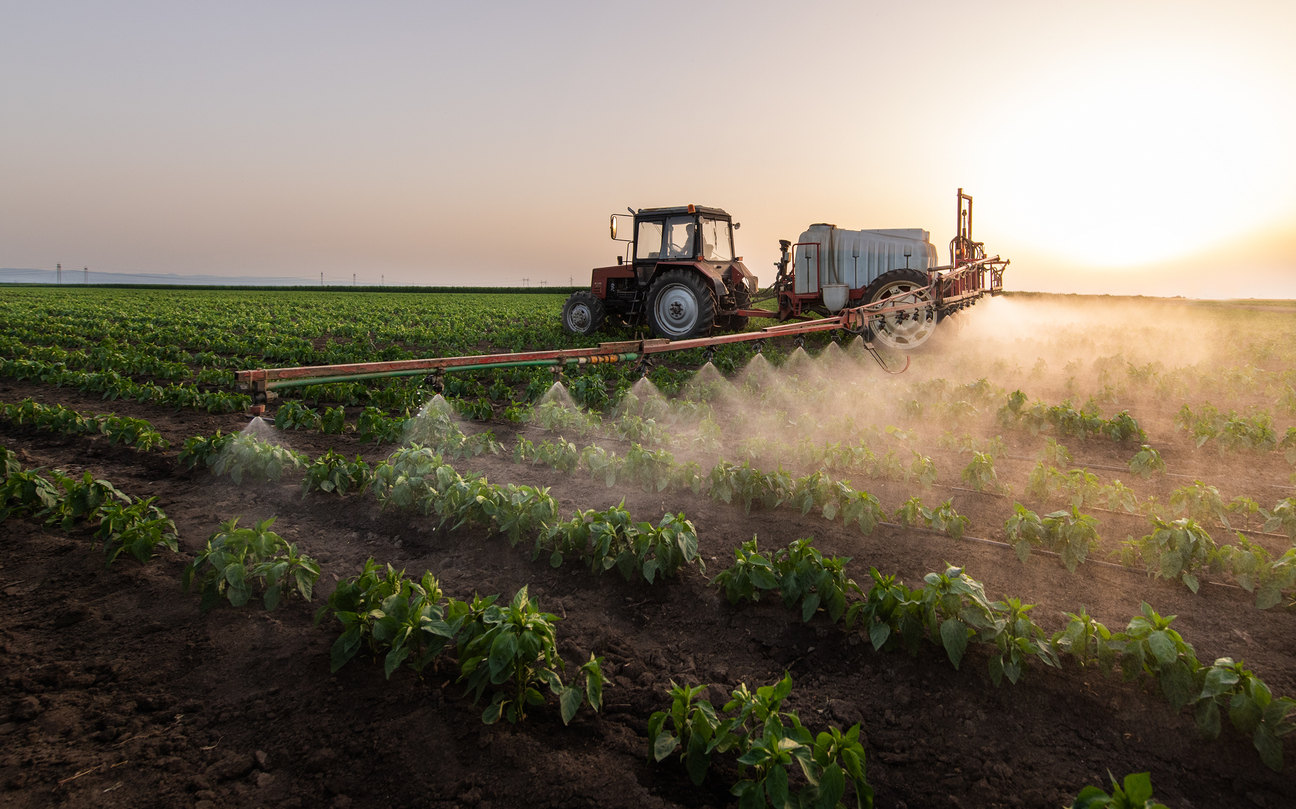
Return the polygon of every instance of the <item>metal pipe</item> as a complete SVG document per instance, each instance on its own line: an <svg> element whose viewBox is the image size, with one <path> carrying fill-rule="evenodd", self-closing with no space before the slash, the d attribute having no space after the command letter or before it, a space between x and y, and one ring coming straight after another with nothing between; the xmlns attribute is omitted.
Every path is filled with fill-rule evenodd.
<svg viewBox="0 0 1296 809"><path fill-rule="evenodd" d="M266 380L266 390L381 378L426 375L430 373L447 373L505 368L597 364L634 361L641 357L638 353L629 352L617 354L599 355L588 357L570 357L558 359L547 359L475 364L428 369L424 368L395 370L356 374L300 378Z"/></svg>

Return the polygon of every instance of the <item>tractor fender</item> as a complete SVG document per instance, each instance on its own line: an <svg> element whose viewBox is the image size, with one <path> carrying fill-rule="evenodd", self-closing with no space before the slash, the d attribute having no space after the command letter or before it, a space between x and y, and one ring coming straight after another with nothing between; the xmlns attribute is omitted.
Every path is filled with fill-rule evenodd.
<svg viewBox="0 0 1296 809"><path fill-rule="evenodd" d="M725 284L725 271L729 265L723 263L718 267L711 263L700 261L686 262L659 263L653 275L654 279L665 271L676 269L690 270L696 272L708 281L715 293L717 301L722 300L728 293Z"/></svg>

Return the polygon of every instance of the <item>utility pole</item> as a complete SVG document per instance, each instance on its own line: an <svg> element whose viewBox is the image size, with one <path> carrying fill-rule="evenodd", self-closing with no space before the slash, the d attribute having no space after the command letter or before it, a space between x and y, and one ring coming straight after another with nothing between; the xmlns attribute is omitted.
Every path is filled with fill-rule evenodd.
<svg viewBox="0 0 1296 809"><path fill-rule="evenodd" d="M83 269L83 284L88 284L88 266Z"/></svg>
<svg viewBox="0 0 1296 809"><path fill-rule="evenodd" d="M56 265L56 284L61 284L61 262Z"/></svg>
<svg viewBox="0 0 1296 809"><path fill-rule="evenodd" d="M323 274L321 271L320 276L320 280L321 288L323 285Z"/></svg>
<svg viewBox="0 0 1296 809"><path fill-rule="evenodd" d="M357 274L353 273L353 287L355 287L356 283L356 275Z"/></svg>

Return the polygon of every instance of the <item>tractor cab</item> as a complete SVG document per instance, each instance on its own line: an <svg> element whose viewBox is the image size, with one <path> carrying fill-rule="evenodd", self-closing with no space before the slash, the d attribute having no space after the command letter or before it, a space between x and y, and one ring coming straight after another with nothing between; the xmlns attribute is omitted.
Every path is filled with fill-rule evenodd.
<svg viewBox="0 0 1296 809"><path fill-rule="evenodd" d="M636 277L645 282L651 278L657 264L663 261L676 262L701 261L728 265L734 258L732 226L730 216L721 209L689 207L641 209L633 218L634 236L633 243L627 245L627 253L631 255Z"/></svg>
<svg viewBox="0 0 1296 809"><path fill-rule="evenodd" d="M593 270L590 290L573 293L564 307L563 320L569 332L592 335L607 318L635 327L645 322L658 337L675 340L704 336L714 329L739 330L746 327L747 317L742 315L756 289L756 279L735 255L733 231L739 227L723 209L690 205L676 207L646 208L610 216L611 239L625 243L624 254L617 259L617 265Z"/></svg>

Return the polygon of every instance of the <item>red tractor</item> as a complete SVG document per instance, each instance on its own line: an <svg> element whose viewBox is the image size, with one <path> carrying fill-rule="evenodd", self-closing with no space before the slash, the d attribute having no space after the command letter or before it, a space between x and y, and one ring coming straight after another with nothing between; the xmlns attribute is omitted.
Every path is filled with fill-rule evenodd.
<svg viewBox="0 0 1296 809"><path fill-rule="evenodd" d="M617 265L593 269L591 288L573 293L563 306L563 324L571 333L593 335L606 320L627 325L647 324L656 336L676 341L708 335L714 329L737 332L747 327L746 311L757 288L757 280L734 253L733 232L739 227L723 209L691 205L682 207L632 209L631 237L617 236L626 214L612 214L610 225L612 239L626 243L626 255L618 258Z"/></svg>

